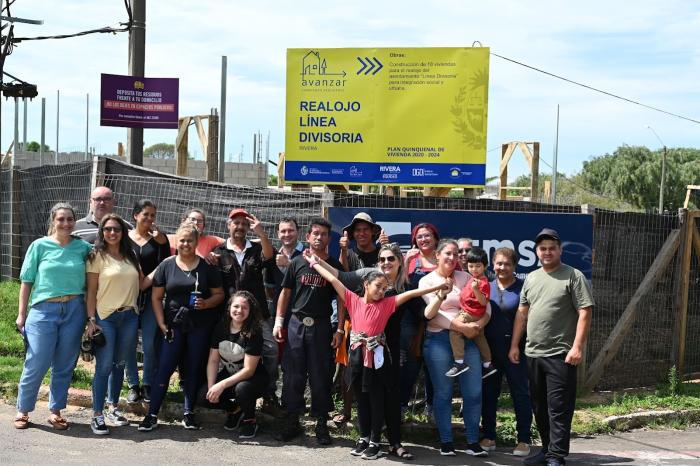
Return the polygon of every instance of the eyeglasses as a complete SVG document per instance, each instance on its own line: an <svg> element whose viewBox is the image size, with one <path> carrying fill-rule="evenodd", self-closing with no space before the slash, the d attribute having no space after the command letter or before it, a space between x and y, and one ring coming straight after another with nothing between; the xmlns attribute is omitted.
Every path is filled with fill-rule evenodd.
<svg viewBox="0 0 700 466"><path fill-rule="evenodd" d="M470 248L460 248L459 250L458 248L458 253L461 254L466 254L472 249Z"/></svg>
<svg viewBox="0 0 700 466"><path fill-rule="evenodd" d="M103 227L102 230L104 232L120 233L122 232L122 228L120 227Z"/></svg>
<svg viewBox="0 0 700 466"><path fill-rule="evenodd" d="M418 235L414 238L417 240L425 240L432 239L434 235L430 234L425 234L423 235Z"/></svg>
<svg viewBox="0 0 700 466"><path fill-rule="evenodd" d="M392 255L392 256L383 257L379 257L378 259L379 263L382 263L387 262L392 263L396 261L397 259L396 257Z"/></svg>
<svg viewBox="0 0 700 466"><path fill-rule="evenodd" d="M194 223L200 225L200 224L204 224L204 220L202 219L195 218L191 217L188 217L187 219L190 223Z"/></svg>
<svg viewBox="0 0 700 466"><path fill-rule="evenodd" d="M106 202L111 202L113 199L113 197L98 197L96 198L92 198L93 201L98 203L103 202L108 203Z"/></svg>

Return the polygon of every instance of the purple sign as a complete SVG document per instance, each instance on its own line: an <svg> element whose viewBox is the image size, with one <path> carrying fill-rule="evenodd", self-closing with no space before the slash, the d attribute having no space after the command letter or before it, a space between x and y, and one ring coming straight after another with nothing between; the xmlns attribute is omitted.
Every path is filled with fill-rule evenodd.
<svg viewBox="0 0 700 466"><path fill-rule="evenodd" d="M178 78L148 78L107 74L101 74L101 109L100 122L101 126L116 126L121 127L144 128L178 129L178 104L179 82Z"/></svg>

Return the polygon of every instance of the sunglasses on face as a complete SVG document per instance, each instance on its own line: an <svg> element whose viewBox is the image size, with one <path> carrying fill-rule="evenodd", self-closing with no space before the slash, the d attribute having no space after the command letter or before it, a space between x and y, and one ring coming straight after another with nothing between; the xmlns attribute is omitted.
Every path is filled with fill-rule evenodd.
<svg viewBox="0 0 700 466"><path fill-rule="evenodd" d="M472 249L470 248L460 248L459 250L458 248L458 253L461 254L466 254Z"/></svg>
<svg viewBox="0 0 700 466"><path fill-rule="evenodd" d="M395 262L397 258L396 257L392 255L392 256L383 257L379 257L378 261L381 263L387 262L391 263Z"/></svg>
<svg viewBox="0 0 700 466"><path fill-rule="evenodd" d="M122 228L120 227L105 227L102 229L104 233L105 232L120 233L122 232Z"/></svg>

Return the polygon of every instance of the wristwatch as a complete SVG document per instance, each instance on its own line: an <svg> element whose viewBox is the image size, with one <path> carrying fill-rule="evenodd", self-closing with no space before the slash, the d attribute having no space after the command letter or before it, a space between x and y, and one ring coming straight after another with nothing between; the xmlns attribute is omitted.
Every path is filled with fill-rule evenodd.
<svg viewBox="0 0 700 466"><path fill-rule="evenodd" d="M96 322L96 318L93 316L89 317L88 317L87 321L90 322L96 323L94 322Z"/></svg>

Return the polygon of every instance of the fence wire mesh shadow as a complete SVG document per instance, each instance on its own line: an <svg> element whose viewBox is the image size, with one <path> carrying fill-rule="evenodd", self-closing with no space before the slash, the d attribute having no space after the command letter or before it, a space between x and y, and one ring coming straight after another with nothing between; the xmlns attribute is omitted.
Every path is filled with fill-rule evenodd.
<svg viewBox="0 0 700 466"><path fill-rule="evenodd" d="M466 198L402 197L340 193L317 193L310 191L281 191L265 188L211 183L159 173L110 159L101 159L96 169L97 183L113 188L116 198L116 212L133 222L132 207L138 199L149 198L158 206L157 224L166 233L173 233L187 209L195 207L203 209L207 216L207 233L227 237L226 218L231 208L243 208L260 218L267 233L276 245L276 226L282 218L291 216L298 220L302 239L311 217L322 215L325 207L467 210L526 212L581 213L581 206ZM593 288L596 301L587 351L588 364L595 359L637 290L671 231L680 227L678 216L616 212L599 209L594 213L594 239ZM17 278L23 255L31 241L46 234L49 209L57 201L67 201L73 204L80 218L87 213L93 168L90 162L0 172L0 271L3 279ZM652 385L665 380L668 369L677 359L679 332L678 285L681 275L679 254L676 253L664 272L640 302L635 319L616 354L606 366L596 388L607 389ZM695 251L690 261L685 373L700 372L700 266Z"/></svg>

